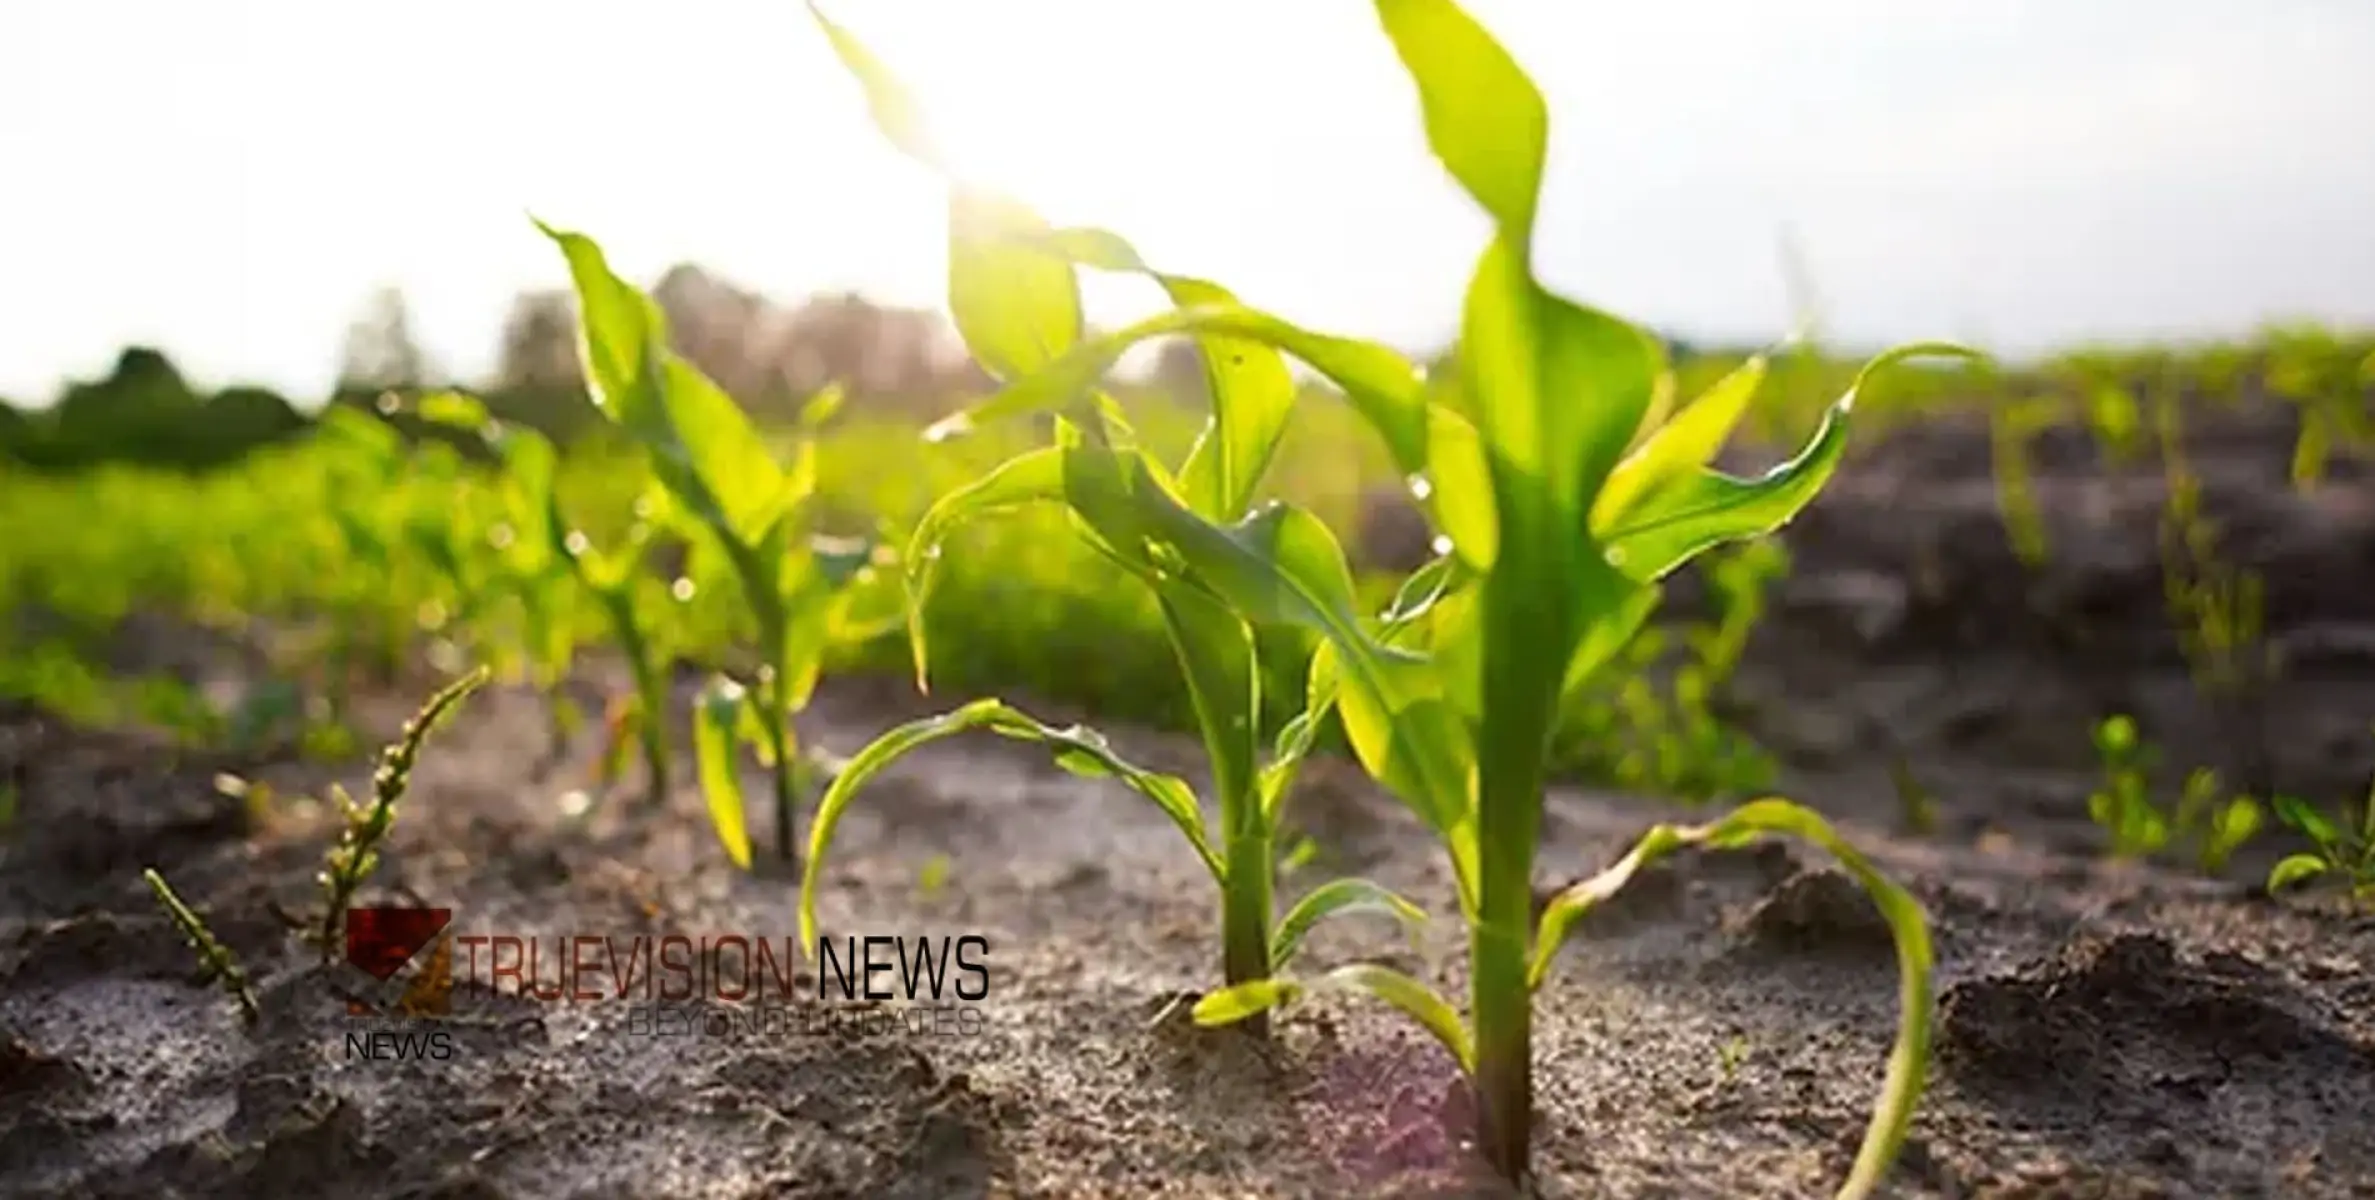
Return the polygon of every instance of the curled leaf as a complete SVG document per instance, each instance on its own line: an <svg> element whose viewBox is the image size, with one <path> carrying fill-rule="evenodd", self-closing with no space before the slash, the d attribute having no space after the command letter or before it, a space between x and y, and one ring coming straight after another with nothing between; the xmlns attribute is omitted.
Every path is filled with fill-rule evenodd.
<svg viewBox="0 0 2375 1200"><path fill-rule="evenodd" d="M1750 802L1715 822L1694 827L1654 826L1625 857L1607 869L1556 894L1540 918L1529 976L1531 986L1541 986L1569 930L1583 915L1618 892L1643 867L1685 846L1738 847L1766 834L1785 834L1813 844L1829 853L1869 893L1889 929L1896 948L1900 975L1899 1029L1880 1094L1852 1169L1837 1195L1849 1199L1869 1195L1901 1149L1923 1086L1932 1030L1934 953L1925 915L1912 895L1883 875L1814 811L1785 800L1770 798Z"/></svg>
<svg viewBox="0 0 2375 1200"><path fill-rule="evenodd" d="M1225 878L1224 866L1211 846L1196 797L1187 784L1176 777L1145 770L1119 757L1099 733L1077 726L1053 727L995 698L975 701L945 714L914 720L890 729L847 759L819 802L811 826L807 864L801 885L799 922L802 945L816 943L815 908L825 861L837 823L867 781L898 759L931 742L973 730L986 730L1012 739L1046 744L1054 751L1057 764L1079 775L1115 777L1155 803L1183 833L1216 880Z"/></svg>
<svg viewBox="0 0 2375 1200"><path fill-rule="evenodd" d="M1335 916L1357 913L1372 913L1392 917L1413 933L1426 921L1425 913L1414 904L1381 885L1364 879L1336 879L1312 889L1286 913L1273 932L1270 956L1272 971L1284 971L1308 933L1320 922Z"/></svg>
<svg viewBox="0 0 2375 1200"><path fill-rule="evenodd" d="M1434 989L1407 974L1374 964L1350 964L1307 979L1278 977L1231 986L1204 995L1193 1008L1193 1019L1202 1026L1227 1025L1289 1003L1312 991L1345 990L1362 992L1387 1003L1419 1023L1449 1051L1463 1071L1474 1071L1474 1059L1467 1031L1457 1011Z"/></svg>

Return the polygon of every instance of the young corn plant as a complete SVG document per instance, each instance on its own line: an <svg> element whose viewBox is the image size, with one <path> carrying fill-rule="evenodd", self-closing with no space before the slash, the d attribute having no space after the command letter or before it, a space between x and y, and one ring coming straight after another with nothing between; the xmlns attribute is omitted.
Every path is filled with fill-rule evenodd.
<svg viewBox="0 0 2375 1200"><path fill-rule="evenodd" d="M475 435L504 465L500 489L504 519L496 528L506 577L519 605L531 674L547 695L554 695L575 654L572 589L594 601L614 644L627 661L635 689L630 698L610 715L612 747L638 746L646 771L646 803L656 808L664 803L673 760L667 728L669 664L645 618L645 600L655 583L643 567L654 524L643 516L656 505L652 496L638 502L638 515L615 550L600 548L565 513L558 480L559 452L541 432L495 420L478 400L453 392L424 397L419 412L427 420ZM608 761L605 775L615 775L620 764Z"/></svg>
<svg viewBox="0 0 2375 1200"><path fill-rule="evenodd" d="M2316 849L2287 856L2272 868L2266 886L2269 894L2323 877L2334 877L2344 884L2353 903L2363 909L2375 909L2375 784L2370 784L2369 791L2354 820L2347 812L2340 822L2298 798L2282 795L2273 802L2280 820L2309 838Z"/></svg>
<svg viewBox="0 0 2375 1200"><path fill-rule="evenodd" d="M2168 821L2151 799L2146 775L2153 753L2141 741L2132 718L2116 714L2098 723L2093 735L2103 774L2102 784L2088 797L2089 817L2110 836L2112 857L2139 860L2159 851L2169 841Z"/></svg>
<svg viewBox="0 0 2375 1200"><path fill-rule="evenodd" d="M2089 815L2111 838L2111 854L2118 859L2145 859L2173 846L2191 849L2197 869L2212 876L2221 872L2234 853L2259 832L2266 816L2257 798L2226 792L2216 770L2199 766L2188 774L2176 804L2166 811L2153 799L2147 775L2159 755L2141 738L2132 717L2116 714L2097 724L2094 738L2103 769L2103 782L2089 797Z"/></svg>
<svg viewBox="0 0 2375 1200"><path fill-rule="evenodd" d="M932 741L974 730L1046 744L1063 767L1083 774L1116 777L1157 804L1185 835L1221 891L1222 981L1232 985L1265 980L1293 959L1307 933L1324 918L1359 911L1383 913L1415 925L1421 910L1369 880L1339 879L1317 886L1278 917L1273 895L1282 812L1294 779L1315 738L1311 721L1291 722L1265 762L1262 723L1266 665L1253 616L1189 568L1153 521L1223 522L1247 514L1285 427L1297 388L1279 351L1241 338L1198 338L1213 408L1201 434L1176 470L1141 451L1115 405L1089 382L1061 408L1055 446L1025 452L944 497L922 516L904 556L909 628L919 689L929 689L929 652L923 618L943 544L959 527L982 516L1028 504L1060 504L1091 547L1153 592L1207 752L1218 821L1209 829L1200 800L1184 780L1127 764L1093 729L1053 727L1002 701L990 698L892 729L853 756L818 806L801 900L802 942L814 939L817 882L837 821L867 781L899 757ZM1057 235L1020 203L975 189L941 169L917 109L899 82L852 36L816 13L833 46L871 98L876 124L893 143L946 178L949 186L949 307L971 353L1000 382L1018 386L1084 343L1076 263L1047 240ZM1153 276L1176 306L1231 302L1229 293L1205 280L1146 272L1127 243L1103 231L1073 231L1070 239L1108 263ZM1269 507L1237 526L1250 543L1290 544L1316 529ZM960 430L963 423L937 428L935 440Z"/></svg>
<svg viewBox="0 0 2375 1200"><path fill-rule="evenodd" d="M1333 708L1364 768L1409 804L1446 843L1470 935L1471 1012L1466 1020L1425 982L1376 964L1355 964L1312 978L1279 975L1206 994L1194 1011L1208 1025L1245 1020L1322 984L1364 990L1419 1020L1473 1077L1484 1157L1506 1178L1525 1183L1532 1118L1531 1000L1572 923L1652 861L1688 845L1734 846L1772 832L1800 837L1836 856L1873 896L1894 935L1901 967L1901 1025L1879 1102L1841 1196L1869 1195L1901 1147L1923 1079L1931 1024L1932 952L1922 909L1810 810L1778 798L1754 801L1704 826L1656 828L1607 872L1562 891L1535 922L1531 879L1551 735L1561 706L1648 618L1662 577L1703 549L1772 531L1812 499L1837 465L1858 380L1796 457L1758 479L1738 479L1708 468L1764 375L1759 359L1676 414L1662 344L1639 328L1548 293L1531 274L1532 236L1549 117L1534 85L1491 37L1450 0L1377 0L1377 13L1419 90L1428 140L1451 174L1491 217L1496 232L1470 282L1454 372L1430 375L1386 347L1311 332L1213 291L1119 331L1076 343L992 395L960 420L1058 410L1070 435L1037 471L1059 475L1068 501L1113 545L1256 622L1298 625L1318 635L1303 726ZM1442 535L1443 556L1419 571L1383 622L1361 619L1343 549L1320 520L1292 505L1267 505L1247 517L1197 510L1152 462L1095 441L1095 383L1133 344L1179 333L1270 345L1329 377L1379 431ZM1101 270L1145 270L1119 239L1091 231L1011 236ZM895 140L923 142L903 96L869 78L875 113ZM1968 355L1958 347L1925 343L1884 354L1861 373L1919 353Z"/></svg>
<svg viewBox="0 0 2375 1200"><path fill-rule="evenodd" d="M736 751L749 743L772 770L776 855L797 872L796 806L809 787L810 759L799 743L792 720L807 705L831 642L865 635L850 623L851 586L874 561L871 544L818 536L809 527L816 480L813 429L839 400L835 391L811 402L791 466L778 463L744 411L729 395L670 347L665 318L656 302L611 271L602 249L590 237L537 223L566 258L580 308L580 358L596 407L642 445L674 509L724 558L756 626L758 663L740 679L720 673L704 691L695 715L696 765L717 836L738 867L752 862ZM645 725L655 724L660 709L647 706Z"/></svg>
<svg viewBox="0 0 2375 1200"><path fill-rule="evenodd" d="M2224 727L2245 788L2265 795L2277 788L2267 729L2266 694L2280 672L2275 647L2265 638L2265 583L2260 573L2234 565L2221 554L2219 525L2203 511L2201 482L2185 455L2174 396L2163 394L2155 413L2168 494L2159 529L2166 606L2198 692Z"/></svg>

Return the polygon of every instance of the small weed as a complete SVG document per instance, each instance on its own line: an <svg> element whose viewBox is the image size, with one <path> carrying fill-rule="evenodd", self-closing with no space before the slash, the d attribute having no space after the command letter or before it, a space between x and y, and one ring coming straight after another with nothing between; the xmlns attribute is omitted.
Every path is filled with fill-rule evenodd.
<svg viewBox="0 0 2375 1200"><path fill-rule="evenodd" d="M237 1004L244 1022L253 1026L259 1016L259 1006L248 979L233 953L215 938L202 919L183 902L154 868L143 870L144 880L198 957L200 968L199 984L219 982L225 991Z"/></svg>
<svg viewBox="0 0 2375 1200"><path fill-rule="evenodd" d="M947 888L953 873L953 861L945 854L935 854L925 862L918 872L917 887L919 898L928 901L935 899Z"/></svg>
<svg viewBox="0 0 2375 1200"><path fill-rule="evenodd" d="M1892 784L1899 802L1903 827L1910 834L1924 837L1933 835L1938 828L1939 804L1935 795L1914 775L1910 762L1905 754L1899 752L1892 754L1889 764Z"/></svg>
<svg viewBox="0 0 2375 1200"><path fill-rule="evenodd" d="M1745 1035L1736 1035L1719 1047L1719 1062L1722 1082L1728 1085L1734 1081L1751 1051L1751 1044Z"/></svg>
<svg viewBox="0 0 2375 1200"><path fill-rule="evenodd" d="M349 902L379 862L379 848L388 834L427 735L441 717L486 682L490 673L483 667L452 682L431 696L404 726L397 740L384 748L373 781L373 800L368 806L356 802L340 785L332 785L332 800L344 819L340 835L328 853L320 879L327 903L318 930L323 962L329 962L338 951L340 927Z"/></svg>

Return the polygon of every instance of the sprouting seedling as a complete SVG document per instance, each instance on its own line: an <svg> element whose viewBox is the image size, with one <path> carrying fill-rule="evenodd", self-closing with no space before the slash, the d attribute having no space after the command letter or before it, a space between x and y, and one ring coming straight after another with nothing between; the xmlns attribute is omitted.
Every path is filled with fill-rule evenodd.
<svg viewBox="0 0 2375 1200"><path fill-rule="evenodd" d="M2121 713L2104 719L2095 727L2094 738L2103 773L2102 781L2089 798L2089 817L2111 837L2111 854L2118 859L2143 859L2170 847L2191 847L2197 869L2212 876L2222 871L2234 852L2256 835L2264 823L2264 812L2256 797L2226 793L2217 771L2201 766L2188 773L2176 804L2166 810L2152 798L2147 775L2158 757L2156 749L2143 740L2133 719Z"/></svg>
<svg viewBox="0 0 2375 1200"><path fill-rule="evenodd" d="M1233 985L1266 980L1291 960L1314 925L1337 914L1375 911L1415 924L1421 910L1375 883L1349 878L1318 885L1279 917L1274 900L1277 835L1285 801L1317 732L1314 720L1290 723L1265 761L1261 721L1265 672L1256 624L1279 623L1269 607L1242 605L1175 544L1183 528L1232 542L1247 559L1292 554L1329 534L1307 513L1279 506L1253 507L1297 393L1283 355L1256 340L1214 333L1197 337L1214 409L1201 435L1176 470L1140 450L1116 406L1097 386L1110 362L1068 363L1065 356L1086 350L1077 270L1081 265L1147 277L1161 286L1178 316L1207 305L1234 306L1234 296L1208 281L1150 270L1126 241L1104 230L1053 230L1024 204L972 187L940 164L920 108L882 62L811 6L837 54L865 89L875 123L889 141L948 180L949 294L951 313L973 357L1011 392L933 428L926 437L941 440L980 422L1051 407L1060 409L1055 446L1025 452L938 501L918 523L905 556L910 636L919 687L928 687L929 652L923 620L942 543L962 523L1032 503L1061 505L1093 548L1152 591L1185 681L1211 766L1218 821L1208 826L1200 800L1183 780L1126 763L1093 729L1053 727L993 698L894 728L854 755L819 804L801 900L802 943L814 940L817 881L838 818L868 780L899 757L935 740L976 729L1049 746L1066 770L1119 779L1157 804L1186 837L1221 890L1221 981ZM1050 403L1015 403L1012 393L1057 387Z"/></svg>
<svg viewBox="0 0 2375 1200"><path fill-rule="evenodd" d="M2256 796L2227 793L2217 770L2199 766L2188 774L2172 817L2176 842L2192 846L2196 868L2208 876L2222 873L2235 852L2256 836L2265 824L2265 810Z"/></svg>
<svg viewBox="0 0 2375 1200"><path fill-rule="evenodd" d="M2247 790L2264 793L2274 789L2265 729L2264 693L2279 670L2275 650L2265 636L2265 585L2260 574L2229 562L2220 551L2218 524L2203 511L2201 481L2185 457L2174 396L2163 395L2155 413L2168 493L2159 528L2165 604L2198 692L2225 726Z"/></svg>
<svg viewBox="0 0 2375 1200"><path fill-rule="evenodd" d="M337 953L340 930L349 902L379 863L379 849L393 825L397 805L406 791L428 733L446 713L486 682L489 672L483 666L455 680L434 693L404 725L397 739L384 747L373 777L373 797L368 806L357 802L335 783L330 795L343 820L340 835L327 854L321 878L327 905L318 931L323 962L330 962Z"/></svg>
<svg viewBox="0 0 2375 1200"><path fill-rule="evenodd" d="M596 407L643 446L675 510L723 553L758 629L759 664L751 679L714 679L696 710L696 758L711 816L721 842L738 866L749 867L751 857L735 750L749 741L772 770L777 857L796 868L795 816L798 798L807 788L810 761L791 724L814 690L826 651L836 641L872 636L850 622L851 582L867 576L876 557L871 543L819 536L809 527L816 480L814 430L841 400L836 389L812 398L803 416L795 458L789 468L778 462L734 398L669 347L666 320L657 303L613 272L601 248L590 237L537 223L567 259L580 309L579 351Z"/></svg>
<svg viewBox="0 0 2375 1200"><path fill-rule="evenodd" d="M1470 1073L1478 1092L1483 1153L1506 1179L1526 1181L1532 1116L1531 1001L1571 923L1650 861L1688 845L1734 846L1768 833L1790 834L1828 850L1872 893L1896 939L1902 979L1900 1032L1877 1108L1842 1195L1868 1195L1901 1147L1924 1076L1931 1016L1931 948L1921 908L1808 809L1779 799L1756 800L1705 826L1657 828L1609 871L1559 894L1535 926L1531 880L1549 740L1560 706L1649 616L1663 575L1710 546L1768 533L1817 495L1845 448L1845 423L1864 376L1915 354L1970 355L1960 347L1923 343L1874 359L1797 457L1756 479L1736 479L1708 467L1763 378L1761 358L1675 414L1662 344L1636 327L1553 296L1531 276L1531 236L1547 139L1548 111L1533 85L1495 41L1450 0L1377 0L1379 16L1418 86L1429 141L1452 175L1491 217L1497 233L1471 280L1454 372L1427 375L1386 347L1313 333L1214 292L1110 334L1075 342L950 424L1060 409L1068 435L1057 450L984 485L989 494L1039 496L1059 484L1068 504L1119 552L1257 622L1297 625L1319 635L1305 723L1336 710L1363 766L1409 804L1447 845L1470 933L1472 1007L1466 1021L1424 981L1372 963L1344 967L1313 980L1282 975L1209 993L1195 1007L1199 1022L1244 1021L1321 983L1366 991L1419 1020ZM1195 489L1093 435L1100 428L1095 383L1135 343L1181 333L1276 347L1329 377L1380 433L1404 475L1428 479L1424 504L1449 551L1415 578L1385 623L1359 617L1344 551L1324 524L1293 505L1264 506L1249 517L1194 507ZM1143 269L1118 238L1078 232L1044 234L1036 244L1091 267ZM913 105L869 79L876 116L902 145L916 143ZM1207 664L1184 654L1191 676Z"/></svg>
<svg viewBox="0 0 2375 1200"><path fill-rule="evenodd" d="M918 872L917 887L919 897L928 901L937 897L946 889L953 872L952 862L946 854L935 854L925 862Z"/></svg>
<svg viewBox="0 0 2375 1200"><path fill-rule="evenodd" d="M2354 903L2364 907L2375 906L2375 783L2371 785L2354 821L2347 813L2339 822L2298 797L2278 796L2272 802L2280 821L2309 838L2316 849L2286 856L2272 868L2266 885L2269 894L2328 875L2342 879Z"/></svg>
<svg viewBox="0 0 2375 1200"><path fill-rule="evenodd" d="M1734 1035L1719 1048L1719 1065L1722 1081L1727 1084L1732 1082L1747 1059L1752 1048L1746 1035Z"/></svg>
<svg viewBox="0 0 2375 1200"><path fill-rule="evenodd" d="M182 901L155 868L145 868L142 877L199 958L200 969L199 984L219 982L225 991L237 1004L244 1022L253 1025L259 1017L259 1005L246 975L234 954L215 937L199 915Z"/></svg>
<svg viewBox="0 0 2375 1200"><path fill-rule="evenodd" d="M2093 735L2103 774L2103 782L2089 797L2088 809L2091 819L2110 836L2112 856L2125 859L2140 859L2156 853L2170 840L2169 822L2150 797L2146 776L2153 752L2141 740L2132 717L2115 714L2098 723Z"/></svg>

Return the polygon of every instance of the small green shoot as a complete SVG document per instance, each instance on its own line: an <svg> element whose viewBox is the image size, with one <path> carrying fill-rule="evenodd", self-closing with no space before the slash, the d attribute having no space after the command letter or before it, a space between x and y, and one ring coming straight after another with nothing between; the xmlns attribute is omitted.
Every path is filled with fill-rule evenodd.
<svg viewBox="0 0 2375 1200"><path fill-rule="evenodd" d="M2260 832L2266 817L2261 803L2253 796L2227 793L2216 770L2204 767L2189 772L2175 807L2165 810L2153 799L2147 776L2157 758L2157 751L2142 739L2132 718L2116 714L2097 724L2094 737L2103 772L2103 782L2089 797L2089 817L2110 836L2112 857L2140 861L2173 847L2190 848L2196 868L2208 876L2221 873L2235 852Z"/></svg>
<svg viewBox="0 0 2375 1200"><path fill-rule="evenodd" d="M339 836L327 854L324 871L319 875L327 904L318 931L323 963L332 962L339 949L339 935L347 906L379 862L379 849L391 827L428 733L445 714L487 681L490 673L483 666L441 688L406 722L398 738L383 749L373 780L373 799L368 805L358 803L340 786L333 784L331 796L343 820Z"/></svg>
<svg viewBox="0 0 2375 1200"><path fill-rule="evenodd" d="M1898 799L1902 824L1907 833L1924 837L1932 835L1938 830L1940 806L1937 796L1914 774L1909 758L1901 751L1892 753L1889 763L1892 785Z"/></svg>
<svg viewBox="0 0 2375 1200"><path fill-rule="evenodd" d="M2143 859L2159 851L2167 844L2170 834L2168 821L2151 800L2146 774L2154 754L2141 742L2133 718L2116 714L2098 723L2093 736L2103 772L2103 783L2088 799L2089 816L2111 837L2110 853L2117 859Z"/></svg>
<svg viewBox="0 0 2375 1200"><path fill-rule="evenodd" d="M953 874L953 861L945 854L935 854L927 860L919 870L917 881L917 891L920 898L930 902L945 891Z"/></svg>
<svg viewBox="0 0 2375 1200"><path fill-rule="evenodd" d="M154 867L143 870L143 879L198 957L200 968L199 984L218 982L238 1006L243 1022L252 1026L259 1018L259 1005L248 979L233 953L215 938L200 916L183 902Z"/></svg>
<svg viewBox="0 0 2375 1200"><path fill-rule="evenodd" d="M1745 1035L1736 1035L1719 1047L1719 1064L1722 1082L1727 1085L1733 1082L1747 1059L1751 1050L1751 1043Z"/></svg>
<svg viewBox="0 0 2375 1200"><path fill-rule="evenodd" d="M2361 908L2375 908L2375 784L2371 786L2354 819L2348 812L2338 821L2296 797L2278 796L2273 803L2280 821L2311 839L2314 851L2291 854L2273 866L2265 886L2270 894L2326 876L2342 881L2352 901Z"/></svg>

